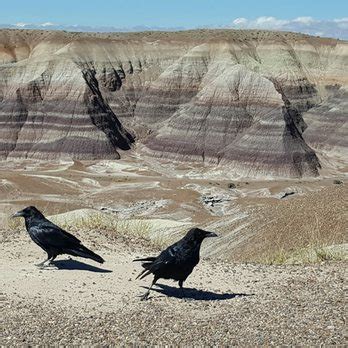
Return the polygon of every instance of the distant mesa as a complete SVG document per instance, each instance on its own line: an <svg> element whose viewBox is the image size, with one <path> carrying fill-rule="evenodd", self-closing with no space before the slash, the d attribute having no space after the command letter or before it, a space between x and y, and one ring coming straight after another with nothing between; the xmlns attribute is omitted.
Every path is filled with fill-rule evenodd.
<svg viewBox="0 0 348 348"><path fill-rule="evenodd" d="M119 159L123 151L131 151L135 142L142 144L141 150L150 156L170 158L181 161L194 161L229 168L240 175L248 177L280 176L285 177L319 176L322 166L337 159L347 161L347 126L348 42L283 32L223 30L204 30L172 32L114 33L73 33L53 31L2 29L0 33L0 159L19 157L43 159L71 158L78 159Z"/></svg>

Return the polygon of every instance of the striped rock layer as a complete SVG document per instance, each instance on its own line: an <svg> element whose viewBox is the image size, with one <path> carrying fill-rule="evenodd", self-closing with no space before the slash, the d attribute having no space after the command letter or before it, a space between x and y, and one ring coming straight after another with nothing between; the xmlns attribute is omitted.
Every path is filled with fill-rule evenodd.
<svg viewBox="0 0 348 348"><path fill-rule="evenodd" d="M344 157L347 144L348 42L289 33L223 30L179 32L175 33L155 32L119 34L90 34L24 30L0 30L0 158L21 157L44 159L70 158L77 159L120 158L120 150L130 150L134 142L141 144L140 150L157 157L209 163L229 168L241 175L254 177L267 175L297 177L319 175L321 155Z"/></svg>

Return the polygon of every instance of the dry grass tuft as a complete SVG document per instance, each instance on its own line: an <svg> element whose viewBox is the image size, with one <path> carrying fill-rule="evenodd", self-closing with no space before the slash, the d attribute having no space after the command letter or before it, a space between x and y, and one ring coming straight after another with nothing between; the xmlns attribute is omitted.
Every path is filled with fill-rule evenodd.
<svg viewBox="0 0 348 348"><path fill-rule="evenodd" d="M95 213L87 216L76 217L67 219L62 221L62 219L53 217L52 221L56 223L64 229L71 231L95 231L105 233L111 237L120 237L132 239L137 239L147 243L146 244L160 250L166 244L166 240L161 234L154 237L149 235L153 228L153 224L145 219L139 219L119 220L113 215L101 213Z"/></svg>
<svg viewBox="0 0 348 348"><path fill-rule="evenodd" d="M64 229L71 231L100 231L117 236L126 236L140 238L145 240L149 240L149 235L152 225L145 220L119 220L115 217L108 214L99 213L89 214L90 215L71 217L65 219L60 216L52 217L52 221Z"/></svg>
<svg viewBox="0 0 348 348"><path fill-rule="evenodd" d="M24 229L25 229L25 226L24 219L7 217L4 222L4 224L5 228L10 231L13 232L19 232Z"/></svg>

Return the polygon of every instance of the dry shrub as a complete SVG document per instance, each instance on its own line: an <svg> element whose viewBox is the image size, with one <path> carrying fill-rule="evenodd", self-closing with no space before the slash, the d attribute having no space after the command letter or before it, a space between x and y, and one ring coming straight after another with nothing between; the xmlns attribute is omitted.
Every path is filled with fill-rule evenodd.
<svg viewBox="0 0 348 348"><path fill-rule="evenodd" d="M25 229L25 225L24 220L25 219L7 217L4 222L5 228L6 229L12 232L19 232L24 229Z"/></svg>

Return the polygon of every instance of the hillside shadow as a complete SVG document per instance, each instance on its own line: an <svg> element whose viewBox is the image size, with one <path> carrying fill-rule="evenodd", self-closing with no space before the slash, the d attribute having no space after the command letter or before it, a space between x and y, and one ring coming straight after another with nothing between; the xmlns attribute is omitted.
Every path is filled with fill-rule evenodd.
<svg viewBox="0 0 348 348"><path fill-rule="evenodd" d="M211 301L215 300L219 301L232 299L236 297L241 297L254 296L254 294L236 293L217 293L209 291L199 290L192 288L184 288L184 292L185 296L182 296L182 292L179 287L174 286L170 286L162 284L156 284L157 287L160 287L160 289L156 288L151 289L151 290L162 294L166 296L181 299L183 298L186 299L204 301ZM143 287L146 288L148 287Z"/></svg>
<svg viewBox="0 0 348 348"><path fill-rule="evenodd" d="M68 260L61 260L53 261L51 264L58 268L60 270L78 270L94 272L99 273L110 273L113 271L111 270L105 269L95 266L87 264L86 263L75 260L70 259Z"/></svg>

